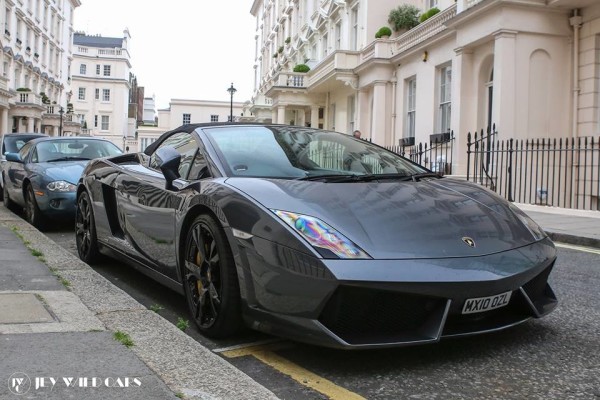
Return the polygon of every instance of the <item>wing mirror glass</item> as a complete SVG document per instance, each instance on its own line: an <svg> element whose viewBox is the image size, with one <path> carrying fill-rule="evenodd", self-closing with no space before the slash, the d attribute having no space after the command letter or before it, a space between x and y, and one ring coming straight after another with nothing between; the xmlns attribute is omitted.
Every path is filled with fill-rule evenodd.
<svg viewBox="0 0 600 400"><path fill-rule="evenodd" d="M164 147L160 148L156 151L155 155L157 165L160 169L164 176L166 180L166 190L175 190L172 184L174 180L180 177L178 170L181 160L181 154L174 149L173 147L169 146Z"/></svg>
<svg viewBox="0 0 600 400"><path fill-rule="evenodd" d="M5 153L5 155L6 161L15 162L21 163L22 161L19 154L17 153Z"/></svg>

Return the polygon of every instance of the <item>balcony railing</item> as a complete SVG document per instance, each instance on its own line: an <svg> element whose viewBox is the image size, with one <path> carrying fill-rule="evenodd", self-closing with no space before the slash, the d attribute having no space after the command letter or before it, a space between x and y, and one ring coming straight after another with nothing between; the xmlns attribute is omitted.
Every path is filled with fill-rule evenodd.
<svg viewBox="0 0 600 400"><path fill-rule="evenodd" d="M15 101L17 103L24 103L29 104L42 105L41 97L38 95L34 93L30 92L18 92L16 96Z"/></svg>
<svg viewBox="0 0 600 400"><path fill-rule="evenodd" d="M416 27L410 30L396 39L396 53L402 52L424 41L445 30L446 28L444 24L456 15L457 8L455 4L430 18Z"/></svg>
<svg viewBox="0 0 600 400"><path fill-rule="evenodd" d="M107 56L112 57L125 58L129 58L127 51L122 49L98 49L79 46L75 50L75 54L81 54L89 56L100 56L105 57Z"/></svg>

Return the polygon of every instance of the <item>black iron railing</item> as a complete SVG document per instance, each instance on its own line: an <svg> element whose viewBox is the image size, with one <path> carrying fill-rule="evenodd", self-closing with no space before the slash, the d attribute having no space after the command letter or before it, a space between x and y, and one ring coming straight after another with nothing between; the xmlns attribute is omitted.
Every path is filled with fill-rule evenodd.
<svg viewBox="0 0 600 400"><path fill-rule="evenodd" d="M441 175L452 174L453 148L455 138L453 132L448 132L443 134L430 135L433 140L428 143L421 143L410 146L402 145L385 147L389 150L408 158L414 162L419 164Z"/></svg>
<svg viewBox="0 0 600 400"><path fill-rule="evenodd" d="M467 179L485 185L511 201L567 208L594 210L600 210L600 139L592 137L550 139L498 140L496 130L492 129L485 134L483 132L467 135Z"/></svg>

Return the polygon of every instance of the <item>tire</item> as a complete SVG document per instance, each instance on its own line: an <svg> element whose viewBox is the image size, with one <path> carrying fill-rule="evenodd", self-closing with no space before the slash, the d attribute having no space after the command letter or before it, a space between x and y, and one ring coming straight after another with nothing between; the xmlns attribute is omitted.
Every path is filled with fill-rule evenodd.
<svg viewBox="0 0 600 400"><path fill-rule="evenodd" d="M16 205L10 198L7 187L6 186L6 177L4 177L4 184L2 189L3 193L3 203L6 208L12 211L15 211L17 207L16 206Z"/></svg>
<svg viewBox="0 0 600 400"><path fill-rule="evenodd" d="M77 201L75 221L75 227L76 245L79 257L83 261L90 265L97 263L101 258L99 253L95 223L91 200L87 192L84 191L78 196Z"/></svg>
<svg viewBox="0 0 600 400"><path fill-rule="evenodd" d="M185 294L191 315L202 334L212 338L222 338L230 336L238 332L242 325L241 321L240 292L238 279L232 254L224 232L217 221L209 215L203 214L195 218L188 231L185 242L185 250L182 266L182 275Z"/></svg>
<svg viewBox="0 0 600 400"><path fill-rule="evenodd" d="M32 225L41 230L44 228L44 218L38 206L36 201L35 196L32 185L28 184L26 188L25 199L25 216L27 221Z"/></svg>

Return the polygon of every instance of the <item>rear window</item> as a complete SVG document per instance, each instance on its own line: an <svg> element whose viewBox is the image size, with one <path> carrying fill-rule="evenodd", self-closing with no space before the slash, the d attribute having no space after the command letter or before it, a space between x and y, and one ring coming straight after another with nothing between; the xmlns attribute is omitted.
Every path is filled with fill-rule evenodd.
<svg viewBox="0 0 600 400"><path fill-rule="evenodd" d="M3 145L3 154L10 153L18 153L23 146L29 141L34 138L24 138L14 137L5 137Z"/></svg>

